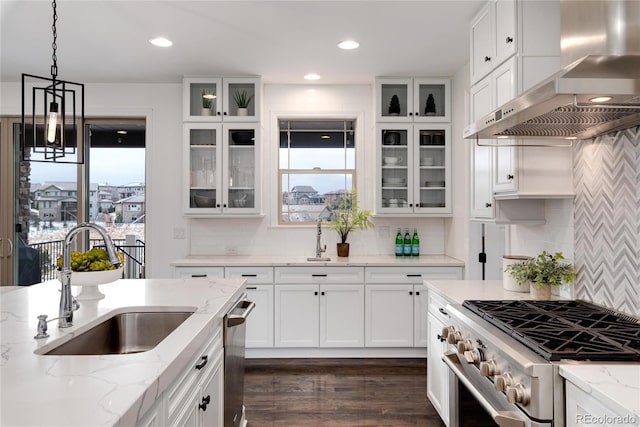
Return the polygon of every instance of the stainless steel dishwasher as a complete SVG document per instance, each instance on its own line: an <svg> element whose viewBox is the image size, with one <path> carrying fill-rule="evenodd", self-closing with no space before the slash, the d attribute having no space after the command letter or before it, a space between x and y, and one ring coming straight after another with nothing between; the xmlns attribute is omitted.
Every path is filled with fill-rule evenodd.
<svg viewBox="0 0 640 427"><path fill-rule="evenodd" d="M247 295L243 294L236 302L233 307L224 317L224 427L241 427L245 424L243 399L244 395L244 367L245 347L246 319L255 306L254 302L247 300Z"/></svg>

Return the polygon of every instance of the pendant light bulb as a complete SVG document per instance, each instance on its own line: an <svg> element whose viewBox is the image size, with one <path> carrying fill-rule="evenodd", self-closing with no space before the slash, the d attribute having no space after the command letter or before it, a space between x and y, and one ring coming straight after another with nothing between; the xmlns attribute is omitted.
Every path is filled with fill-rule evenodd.
<svg viewBox="0 0 640 427"><path fill-rule="evenodd" d="M51 102L50 105L48 118L46 130L46 137L47 141L51 144L55 143L56 137L56 132L58 117L58 104L55 102Z"/></svg>

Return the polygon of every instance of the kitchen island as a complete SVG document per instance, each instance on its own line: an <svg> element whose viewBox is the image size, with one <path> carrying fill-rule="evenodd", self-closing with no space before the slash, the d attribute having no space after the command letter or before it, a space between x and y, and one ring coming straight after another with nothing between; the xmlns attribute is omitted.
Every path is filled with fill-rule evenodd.
<svg viewBox="0 0 640 427"><path fill-rule="evenodd" d="M1 395L0 426L51 426L130 426L138 424L160 396L187 367L197 353L215 333L219 333L224 315L245 289L245 279L144 279L140 280L121 280L100 286L106 297L100 300L80 301L80 308L74 314L74 326L58 330L56 319L49 323L49 338L34 340L39 315L46 314L52 319L57 317L60 285L58 281L50 281L2 294L0 330L1 334L0 387ZM98 356L64 356L38 355L59 342L78 334L108 318L110 312L132 311L195 311L187 319L154 348L148 351L134 354L114 354Z"/></svg>

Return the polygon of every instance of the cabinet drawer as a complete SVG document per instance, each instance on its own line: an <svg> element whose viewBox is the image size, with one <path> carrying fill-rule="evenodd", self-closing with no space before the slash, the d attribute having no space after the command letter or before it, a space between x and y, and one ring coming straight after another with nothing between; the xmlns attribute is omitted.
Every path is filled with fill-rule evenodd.
<svg viewBox="0 0 640 427"><path fill-rule="evenodd" d="M446 309L447 301L433 290L428 290L428 312L441 322L447 324L449 323L449 318Z"/></svg>
<svg viewBox="0 0 640 427"><path fill-rule="evenodd" d="M364 283L364 267L282 267L275 269L275 279L276 283L294 283L298 284L311 283L315 284L320 283Z"/></svg>
<svg viewBox="0 0 640 427"><path fill-rule="evenodd" d="M175 267L174 272L174 278L224 278L224 267Z"/></svg>
<svg viewBox="0 0 640 427"><path fill-rule="evenodd" d="M246 279L248 284L272 284L274 280L274 276L273 267L225 267L225 278L242 278Z"/></svg>
<svg viewBox="0 0 640 427"><path fill-rule="evenodd" d="M214 363L223 350L222 335L222 326L215 330L212 340L198 351L194 353L196 355L185 368L184 372L180 374L171 386L165 391L167 413L169 424L172 424L176 417L180 414L181 410L185 405L196 387L197 383L208 369L209 365ZM206 363L204 363L204 357L206 357Z"/></svg>
<svg viewBox="0 0 640 427"><path fill-rule="evenodd" d="M366 267L365 280L367 284L372 283L400 283L404 284L411 283L421 283L425 279L462 279L462 273L461 268L457 267Z"/></svg>

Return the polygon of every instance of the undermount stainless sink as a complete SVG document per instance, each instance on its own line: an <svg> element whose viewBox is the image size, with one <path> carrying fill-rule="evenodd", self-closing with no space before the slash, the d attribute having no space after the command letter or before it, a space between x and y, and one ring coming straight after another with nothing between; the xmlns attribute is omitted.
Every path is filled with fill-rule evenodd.
<svg viewBox="0 0 640 427"><path fill-rule="evenodd" d="M192 315L194 311L165 311L163 312L127 312L116 314L95 326L56 347L37 354L52 355L88 355L127 354L143 352L153 349L166 337L188 318Z"/></svg>
<svg viewBox="0 0 640 427"><path fill-rule="evenodd" d="M308 256L307 261L331 261L331 258L329 257L309 257Z"/></svg>

